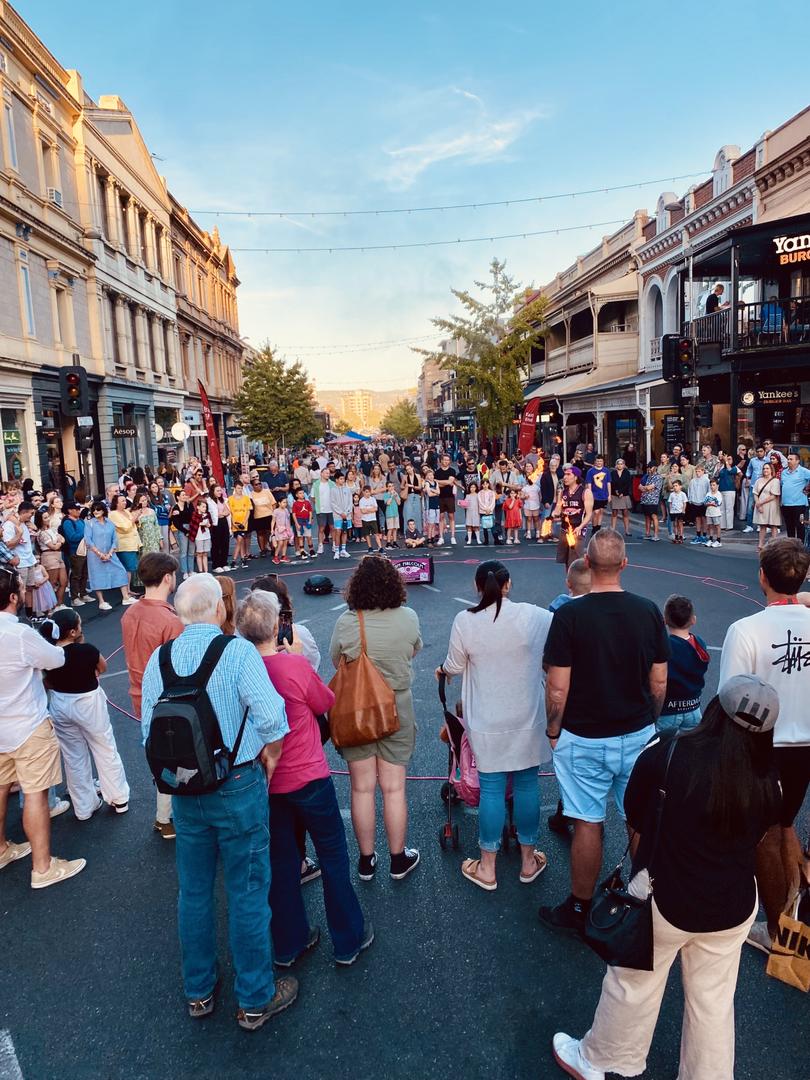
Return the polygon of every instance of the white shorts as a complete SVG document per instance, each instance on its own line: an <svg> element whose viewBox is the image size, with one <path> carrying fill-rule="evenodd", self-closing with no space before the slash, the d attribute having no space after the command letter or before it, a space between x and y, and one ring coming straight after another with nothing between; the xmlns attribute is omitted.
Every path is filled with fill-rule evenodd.
<svg viewBox="0 0 810 1080"><path fill-rule="evenodd" d="M426 522L429 524L439 524L440 513L439 509L431 509L426 509Z"/></svg>

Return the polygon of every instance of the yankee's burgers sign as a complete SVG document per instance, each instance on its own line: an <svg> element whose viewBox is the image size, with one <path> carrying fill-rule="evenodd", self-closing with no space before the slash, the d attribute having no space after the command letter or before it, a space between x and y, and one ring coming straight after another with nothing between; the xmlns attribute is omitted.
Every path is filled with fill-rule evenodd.
<svg viewBox="0 0 810 1080"><path fill-rule="evenodd" d="M794 236L781 236L773 238L773 242L780 265L786 265L791 263L810 262L810 234L803 234Z"/></svg>

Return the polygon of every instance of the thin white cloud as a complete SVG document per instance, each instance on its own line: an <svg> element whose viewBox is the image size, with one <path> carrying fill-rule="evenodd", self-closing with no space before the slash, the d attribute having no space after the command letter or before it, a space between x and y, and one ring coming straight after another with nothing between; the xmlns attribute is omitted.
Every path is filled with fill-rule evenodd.
<svg viewBox="0 0 810 1080"><path fill-rule="evenodd" d="M436 132L415 143L387 150L389 164L382 175L392 188L407 189L427 169L440 162L455 160L469 164L476 164L494 160L504 154L543 113L539 110L523 111L495 118L488 117L481 101L482 112L478 118L459 129ZM464 91L464 96L480 101L475 95Z"/></svg>
<svg viewBox="0 0 810 1080"><path fill-rule="evenodd" d="M453 92L467 99L475 102L483 111L484 107L484 102L480 97L472 92L459 87L452 87Z"/></svg>

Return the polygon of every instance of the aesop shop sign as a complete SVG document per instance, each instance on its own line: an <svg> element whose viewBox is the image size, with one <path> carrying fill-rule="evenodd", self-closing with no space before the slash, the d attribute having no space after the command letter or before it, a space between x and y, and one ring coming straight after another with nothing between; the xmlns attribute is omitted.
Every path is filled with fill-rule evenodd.
<svg viewBox="0 0 810 1080"><path fill-rule="evenodd" d="M799 386L788 386L756 390L746 390L741 393L740 402L744 407L751 407L757 405L780 405L798 403L801 396Z"/></svg>
<svg viewBox="0 0 810 1080"><path fill-rule="evenodd" d="M112 438L137 438L137 429L133 426L112 426Z"/></svg>
<svg viewBox="0 0 810 1080"><path fill-rule="evenodd" d="M810 262L810 233L796 236L781 236L773 239L780 266L792 263Z"/></svg>

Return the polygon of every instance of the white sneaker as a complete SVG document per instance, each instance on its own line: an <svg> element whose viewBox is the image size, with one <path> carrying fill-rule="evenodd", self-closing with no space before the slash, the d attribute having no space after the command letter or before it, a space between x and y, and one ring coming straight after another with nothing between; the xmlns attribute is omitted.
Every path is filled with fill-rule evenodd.
<svg viewBox="0 0 810 1080"><path fill-rule="evenodd" d="M59 799L49 810L49 814L50 818L54 818L64 813L69 810L71 805L69 801L64 799Z"/></svg>
<svg viewBox="0 0 810 1080"><path fill-rule="evenodd" d="M340 552L340 557L343 559L350 559L351 555L344 547Z"/></svg>
<svg viewBox="0 0 810 1080"><path fill-rule="evenodd" d="M48 870L41 873L31 870L31 889L41 889L66 880L76 875L86 867L86 859L67 860L58 858L52 856Z"/></svg>
<svg viewBox="0 0 810 1080"><path fill-rule="evenodd" d="M341 556L340 557L340 552L341 551L337 550L334 552L333 559L335 560L339 560Z"/></svg>
<svg viewBox="0 0 810 1080"><path fill-rule="evenodd" d="M224 572L222 567L215 567L213 571L214 574L220 574Z"/></svg>
<svg viewBox="0 0 810 1080"><path fill-rule="evenodd" d="M99 602L99 611L108 611L112 610L112 606L105 601Z"/></svg>
<svg viewBox="0 0 810 1080"><path fill-rule="evenodd" d="M510 538L506 540L506 545L511 545L515 542Z"/></svg>
<svg viewBox="0 0 810 1080"><path fill-rule="evenodd" d="M91 594L85 594L78 598L87 603L92 603L96 602L96 597Z"/></svg>
<svg viewBox="0 0 810 1080"><path fill-rule="evenodd" d="M317 551L318 556L319 555L323 554L324 549L322 544L319 544Z"/></svg>
<svg viewBox="0 0 810 1080"><path fill-rule="evenodd" d="M436 542L436 546L442 546L444 545L444 541L443 536L440 536Z"/></svg>
<svg viewBox="0 0 810 1080"><path fill-rule="evenodd" d="M127 606L138 602L138 596L130 595L122 600L122 606Z"/></svg>
<svg viewBox="0 0 810 1080"><path fill-rule="evenodd" d="M231 572L231 568L232 569L228 564L220 568L221 573L227 573Z"/></svg>
<svg viewBox="0 0 810 1080"><path fill-rule="evenodd" d="M78 598L74 600L72 606L75 608L79 607L84 606L86 602L82 599Z"/></svg>
<svg viewBox="0 0 810 1080"><path fill-rule="evenodd" d="M722 545L721 541L717 540L716 539L713 546L716 548L721 547Z"/></svg>
<svg viewBox="0 0 810 1080"><path fill-rule="evenodd" d="M456 538L455 535L451 535L450 544L454 546L457 544Z"/></svg>
<svg viewBox="0 0 810 1080"><path fill-rule="evenodd" d="M768 927L767 921L756 921L753 923L746 939L746 943L769 956L772 948L772 941Z"/></svg>
<svg viewBox="0 0 810 1080"><path fill-rule="evenodd" d="M578 1080L604 1080L605 1076L604 1072L593 1067L582 1055L580 1041L564 1033L559 1032L554 1035L552 1041L554 1058L558 1065L570 1076Z"/></svg>
<svg viewBox="0 0 810 1080"><path fill-rule="evenodd" d="M743 533L750 533L754 532L754 528L752 526L746 525L747 526L743 529Z"/></svg>

